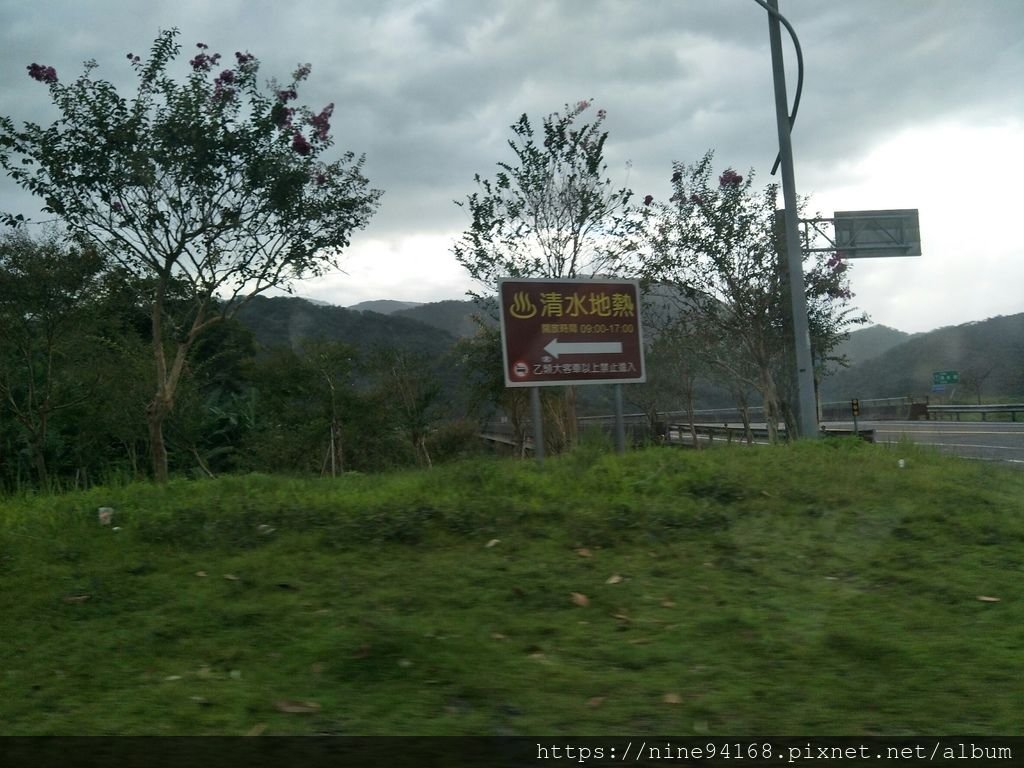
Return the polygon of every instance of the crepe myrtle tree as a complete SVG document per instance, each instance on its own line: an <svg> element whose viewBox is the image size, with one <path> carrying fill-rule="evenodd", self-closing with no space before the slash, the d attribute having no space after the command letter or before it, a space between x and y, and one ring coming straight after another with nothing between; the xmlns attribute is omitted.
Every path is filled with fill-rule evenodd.
<svg viewBox="0 0 1024 768"><path fill-rule="evenodd" d="M259 61L250 53L237 52L229 62L200 42L184 76L176 79L169 70L181 52L177 29L160 32L147 59L129 53L127 58L137 77L137 90L127 99L110 82L95 77L96 62L86 62L83 75L65 84L52 67L32 63L27 74L47 87L60 118L48 126L27 123L19 130L9 117L0 118L0 162L10 177L45 202L44 212L55 214L72 234L86 237L151 286L149 296L156 389L147 411L154 478L166 481L168 460L162 431L192 347L204 330L238 311L246 301L274 286L288 289L292 281L332 269L354 231L366 225L378 205L381 192L371 189L363 173L364 157L348 152L330 161L332 103L315 113L297 102L299 89L311 72L310 64L298 66L287 84L259 80ZM189 301L188 315L174 315L167 300L171 286L184 285ZM20 224L23 217L6 215L7 223Z"/></svg>
<svg viewBox="0 0 1024 768"><path fill-rule="evenodd" d="M643 212L646 246L637 268L645 280L675 293L679 309L722 342L710 349L713 364L735 382L751 385L762 397L771 440L777 439L777 424L790 412L784 401L789 385L789 296L777 210L778 188L775 184L756 191L750 174L745 178L730 167L715 178L712 169L713 154L709 151L697 164L673 164L672 195L666 204L647 195ZM836 254L814 253L804 250L804 274L812 349L822 376L827 362L835 361L834 350L854 325L866 321L866 316L854 316L847 266Z"/></svg>
<svg viewBox="0 0 1024 768"><path fill-rule="evenodd" d="M577 278L620 274L624 245L634 242L624 235L636 224L629 188L616 188L608 177L604 151L608 133L602 129L608 113L600 108L589 122L584 117L593 103L583 99L543 118L538 129L525 113L510 127L513 135L508 144L514 156L514 162L500 162L493 180L474 176L478 189L456 204L468 211L471 223L451 248L457 260L482 288L482 293L468 292L480 304L496 293L499 278ZM575 390L571 386L565 392L563 425L568 428L564 441L571 444L575 437Z"/></svg>
<svg viewBox="0 0 1024 768"><path fill-rule="evenodd" d="M602 129L607 113L601 108L589 123L582 118L592 104L587 99L543 118L539 133L525 113L511 127L513 137L507 142L515 157L515 163L500 162L494 180L473 177L479 189L455 204L468 210L472 222L452 248L456 259L485 290L485 295L494 294L500 277L523 277L574 278L615 272L621 256L619 230L633 221L628 215L632 193L628 188L615 189L607 174L604 149L608 133Z"/></svg>

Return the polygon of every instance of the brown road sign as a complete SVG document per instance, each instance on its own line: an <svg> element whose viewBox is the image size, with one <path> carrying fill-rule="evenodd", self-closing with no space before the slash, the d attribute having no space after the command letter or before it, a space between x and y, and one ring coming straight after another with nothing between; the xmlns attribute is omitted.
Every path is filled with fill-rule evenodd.
<svg viewBox="0 0 1024 768"><path fill-rule="evenodd" d="M505 386L516 387L619 383L641 383L646 380L640 319L640 300L638 283L634 281L587 279L529 279L507 278L499 281Z"/></svg>

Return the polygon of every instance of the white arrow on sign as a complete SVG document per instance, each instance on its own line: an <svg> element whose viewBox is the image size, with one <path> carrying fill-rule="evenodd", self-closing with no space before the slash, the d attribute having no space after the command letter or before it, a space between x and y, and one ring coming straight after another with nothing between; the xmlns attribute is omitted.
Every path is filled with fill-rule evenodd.
<svg viewBox="0 0 1024 768"><path fill-rule="evenodd" d="M560 342L556 337L543 350L556 359L561 355L578 354L622 354L622 342Z"/></svg>

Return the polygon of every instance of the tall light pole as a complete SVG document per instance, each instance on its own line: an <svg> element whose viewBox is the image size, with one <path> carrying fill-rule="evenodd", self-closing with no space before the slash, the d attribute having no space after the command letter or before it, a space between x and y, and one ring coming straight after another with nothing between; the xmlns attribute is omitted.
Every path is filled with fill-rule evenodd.
<svg viewBox="0 0 1024 768"><path fill-rule="evenodd" d="M779 12L777 0L754 0L768 11L779 147L779 163L781 167L783 186L786 260L790 293L793 339L795 347L796 375L795 379L798 395L796 412L799 438L813 438L818 436L818 426L813 367L804 280L791 142L791 121L788 111L780 22L784 19ZM786 21L787 27L792 35L792 29Z"/></svg>

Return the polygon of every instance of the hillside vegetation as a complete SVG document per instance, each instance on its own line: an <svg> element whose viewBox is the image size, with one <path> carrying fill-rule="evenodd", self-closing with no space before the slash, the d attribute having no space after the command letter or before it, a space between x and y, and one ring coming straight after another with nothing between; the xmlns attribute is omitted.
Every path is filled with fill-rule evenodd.
<svg viewBox="0 0 1024 768"><path fill-rule="evenodd" d="M852 332L847 340L841 344L836 351L837 355L845 356L850 367L856 366L880 355L892 348L904 343L913 337L909 334L883 325L875 325Z"/></svg>
<svg viewBox="0 0 1024 768"><path fill-rule="evenodd" d="M289 297L262 298L258 297L239 313L239 320L252 331L257 342L265 348L280 346L298 349L303 341L317 339L347 342L363 352L379 348L390 348L421 353L440 357L454 344L454 337L439 329L402 317L396 313L388 314L312 304L304 299Z"/></svg>
<svg viewBox="0 0 1024 768"><path fill-rule="evenodd" d="M961 374L961 385L942 394L966 402L976 401L979 394L984 398L1024 398L1024 313L936 329L927 333L909 334L880 324L854 331L835 353L847 357L848 367L836 370L822 382L822 396L827 402L852 398L922 397L930 393L933 371L958 370ZM375 343L393 344L404 348L425 350L438 358L459 339L473 335L478 325L471 319L481 311L472 301L443 301L396 309L397 302L380 302L392 311L389 315L353 311L335 307L310 307L297 298L258 301L242 318L263 345L294 344L309 336L335 339L365 347ZM699 408L731 404L732 395L711 382L698 382Z"/></svg>
<svg viewBox="0 0 1024 768"><path fill-rule="evenodd" d="M960 382L956 389L947 386L946 397L953 396L959 401L972 402L990 395L1006 398L1024 398L1024 313L1016 315L995 317L984 321L943 328L915 336L854 367L841 371L823 381L822 390L825 400L838 400L853 397L866 398L929 394L933 371L959 370Z"/></svg>
<svg viewBox="0 0 1024 768"><path fill-rule="evenodd" d="M736 448L691 452L662 448L616 456L591 445L546 464L480 458L423 471L311 480L252 475L156 486L137 484L58 496L28 496L0 502L0 565L5 636L0 648L0 730L5 734L731 734L1010 734L1020 728L1020 648L1024 475L915 450L840 441L759 449ZM99 507L113 508L108 525L98 519Z"/></svg>

